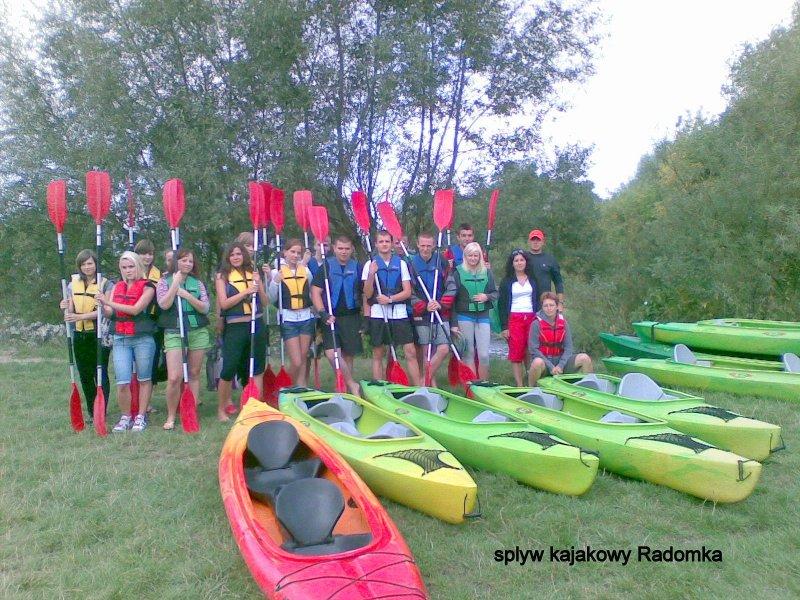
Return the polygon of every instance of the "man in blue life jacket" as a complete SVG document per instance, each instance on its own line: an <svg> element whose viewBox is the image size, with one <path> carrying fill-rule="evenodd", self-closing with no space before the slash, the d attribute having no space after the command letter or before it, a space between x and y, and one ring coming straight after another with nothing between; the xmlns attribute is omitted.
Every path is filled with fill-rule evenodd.
<svg viewBox="0 0 800 600"><path fill-rule="evenodd" d="M369 319L369 328L372 345L372 367L374 379L383 379L383 362L387 345L393 344L404 349L409 374L412 385L421 385L419 365L417 359L412 326L408 315L407 304L412 292L410 275L407 263L397 255L392 253L393 245L393 237L388 231L382 230L377 233L376 244L377 253L373 260L365 265L362 272L363 292L370 306Z"/></svg>
<svg viewBox="0 0 800 600"><path fill-rule="evenodd" d="M449 308L441 305L448 271L448 264L441 254L434 252L434 236L426 231L418 234L417 243L418 253L411 259L412 277L412 292L411 303L413 310L413 322L417 333L418 355L423 374L428 352L428 344L433 343L431 362L432 384L436 388L436 372L449 354L449 346L447 336L449 332ZM425 293L416 278L417 274L422 279L428 292L432 297L432 301L428 301ZM431 326L432 313L438 310L445 324L439 324L435 317ZM438 267L438 279L435 275Z"/></svg>
<svg viewBox="0 0 800 600"><path fill-rule="evenodd" d="M361 268L353 257L354 246L352 240L345 236L339 236L333 241L333 257L326 257L327 269L320 268L313 277L311 288L311 299L323 325L323 348L333 368L334 364L334 340L330 327L331 322L335 325L336 342L342 358L340 366L347 385L351 393L359 396L360 390L352 375L355 355L364 352L360 333L362 284L360 276ZM329 281L332 307L328 306L325 290L325 280L326 270Z"/></svg>
<svg viewBox="0 0 800 600"><path fill-rule="evenodd" d="M466 245L474 241L474 231L472 226L466 223L462 223L458 226L457 235L458 243L448 247L444 254L445 259L448 260L450 268L453 269L458 266L463 262L463 250Z"/></svg>

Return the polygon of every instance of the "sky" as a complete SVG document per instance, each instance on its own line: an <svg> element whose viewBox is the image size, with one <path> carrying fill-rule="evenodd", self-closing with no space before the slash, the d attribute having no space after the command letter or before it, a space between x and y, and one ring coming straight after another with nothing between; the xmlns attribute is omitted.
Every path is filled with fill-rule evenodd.
<svg viewBox="0 0 800 600"><path fill-rule="evenodd" d="M729 67L746 43L755 43L766 38L776 26L789 24L794 0L597 0L605 22L599 29L605 34L597 54L595 73L586 83L568 87L566 99L573 107L546 122L543 134L553 145L564 146L568 144L595 145L588 176L595 184L595 192L605 199L634 176L640 159L650 151L656 142L672 135L679 117L691 114L717 115L725 109L725 99L720 89L728 81Z"/></svg>

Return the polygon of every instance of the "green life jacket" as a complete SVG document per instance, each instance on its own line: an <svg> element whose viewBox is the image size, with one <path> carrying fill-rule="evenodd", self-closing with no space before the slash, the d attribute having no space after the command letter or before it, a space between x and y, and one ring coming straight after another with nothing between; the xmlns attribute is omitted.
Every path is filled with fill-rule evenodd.
<svg viewBox="0 0 800 600"><path fill-rule="evenodd" d="M462 264L455 268L459 273L460 284L469 300L467 306L468 312L480 312L486 310L486 302L475 302L470 299L476 294L485 293L488 285L488 270L478 274L474 274L469 271Z"/></svg>
<svg viewBox="0 0 800 600"><path fill-rule="evenodd" d="M194 329L208 325L209 321L207 315L199 313L187 300L176 296L175 300L170 308L161 311L158 317L158 325L164 329L171 330L175 330L179 329L178 322L178 316L177 301L181 302L184 319L184 325L189 329ZM189 275L184 283L181 287L187 291L193 296L199 300L201 298L199 280L194 277ZM171 274L165 277L168 286L171 286L173 279L173 275Z"/></svg>

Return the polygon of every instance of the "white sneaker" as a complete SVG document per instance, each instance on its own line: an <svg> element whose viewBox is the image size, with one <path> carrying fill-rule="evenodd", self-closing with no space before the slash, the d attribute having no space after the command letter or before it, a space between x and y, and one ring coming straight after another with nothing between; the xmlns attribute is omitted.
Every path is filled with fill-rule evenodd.
<svg viewBox="0 0 800 600"><path fill-rule="evenodd" d="M147 425L146 419L145 419L144 415L137 415L133 423L131 430L134 432L142 432L146 429Z"/></svg>
<svg viewBox="0 0 800 600"><path fill-rule="evenodd" d="M119 421L112 430L112 432L120 433L121 432L125 432L131 428L131 415L122 415Z"/></svg>

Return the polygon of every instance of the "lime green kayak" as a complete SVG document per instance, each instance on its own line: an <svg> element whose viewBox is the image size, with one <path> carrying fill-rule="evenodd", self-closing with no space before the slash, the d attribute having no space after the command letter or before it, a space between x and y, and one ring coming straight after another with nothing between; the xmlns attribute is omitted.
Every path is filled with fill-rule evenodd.
<svg viewBox="0 0 800 600"><path fill-rule="evenodd" d="M665 421L670 427L742 456L760 461L768 457L770 453L784 448L779 426L743 416L725 409L709 405L701 398L674 390L661 388L655 381L640 373L630 373L621 379L610 375L601 374L577 375L562 375L540 379L539 385L543 390L561 397L571 397L590 401L625 412L634 412Z"/></svg>
<svg viewBox="0 0 800 600"><path fill-rule="evenodd" d="M641 359L622 357L602 358L608 372L619 375L636 372L643 373L663 385L672 386L682 386L703 390L721 391L735 394L757 396L795 401L800 400L800 373L792 373L783 371L737 368L727 367L727 361L716 362L710 361L694 364L678 362L673 359Z"/></svg>
<svg viewBox="0 0 800 600"><path fill-rule="evenodd" d="M654 342L643 341L640 337L628 335L617 335L609 333L600 333L599 336L608 349L612 351L615 355L636 358L670 359L674 357L675 351L675 346ZM717 366L745 369L780 371L784 370L784 365L778 361L766 360L720 355L698 353L694 354L698 361L711 361Z"/></svg>
<svg viewBox="0 0 800 600"><path fill-rule="evenodd" d="M410 387L379 381L361 381L361 388L366 399L385 410L410 422L437 440L463 463L480 469L507 474L528 485L552 492L570 495L581 495L587 491L595 479L599 462L597 456L532 426L518 416L494 410L487 410L486 406L440 389Z"/></svg>
<svg viewBox="0 0 800 600"><path fill-rule="evenodd" d="M673 345L682 343L693 349L709 351L725 354L740 354L748 356L779 356L788 352L800 355L800 327L783 328L772 326L760 327L753 325L742 326L735 324L734 320L713 320L694 323L665 323L646 321L632 323L636 333L642 340L659 342Z"/></svg>
<svg viewBox="0 0 800 600"><path fill-rule="evenodd" d="M720 449L703 441L672 429L664 422L638 413L622 412L574 397L553 395L538 388L520 388L484 382L473 382L470 388L475 397L493 408L519 415L535 425L574 444L599 452L601 467L621 475L662 485L711 501L729 503L743 500L751 494L759 478L762 466L759 462Z"/></svg>
<svg viewBox="0 0 800 600"><path fill-rule="evenodd" d="M720 325L744 328L784 330L800 330L800 322L748 319L725 318L721 319L700 320L696 323L703 325Z"/></svg>

